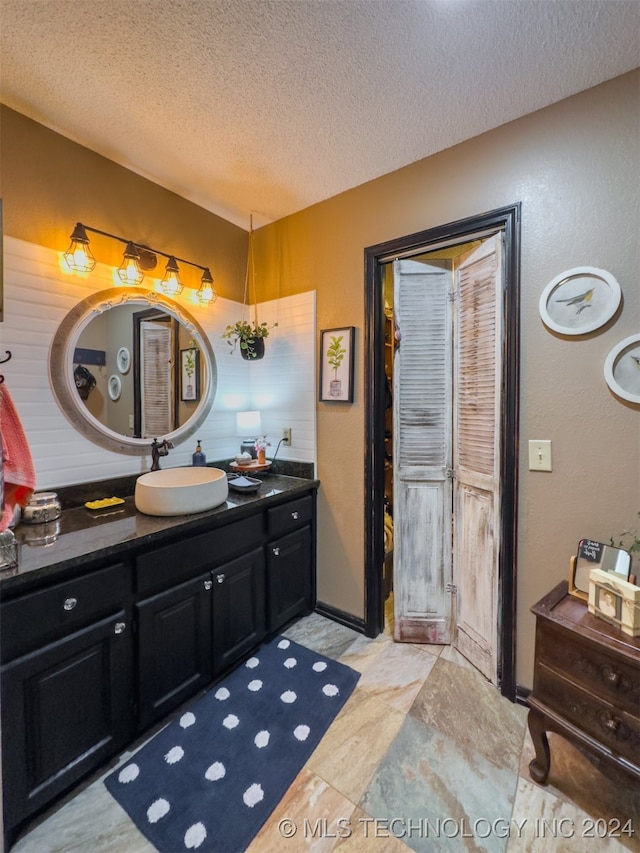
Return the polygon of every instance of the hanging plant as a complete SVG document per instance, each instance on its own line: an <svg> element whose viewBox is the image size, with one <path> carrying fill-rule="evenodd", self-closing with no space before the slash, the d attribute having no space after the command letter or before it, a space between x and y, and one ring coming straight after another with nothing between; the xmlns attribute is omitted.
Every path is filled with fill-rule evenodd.
<svg viewBox="0 0 640 853"><path fill-rule="evenodd" d="M269 326L266 322L258 322L257 303L255 283L255 268L253 258L253 227L251 214L248 248L248 253L243 306L243 317L234 324L227 326L222 336L234 350L239 342L241 356L247 360L259 360L264 356L265 350L264 339L269 336L270 330L279 325L275 323ZM244 309L247 305L247 295L250 276L252 282L254 309L254 319L252 323L244 319Z"/></svg>
<svg viewBox="0 0 640 853"><path fill-rule="evenodd" d="M239 320L235 324L227 326L222 336L223 338L227 339L229 345L235 349L236 345L239 343L241 356L247 360L258 360L264 356L264 338L268 337L271 329L279 324L275 323L270 326L265 322L256 324L252 324L244 320Z"/></svg>

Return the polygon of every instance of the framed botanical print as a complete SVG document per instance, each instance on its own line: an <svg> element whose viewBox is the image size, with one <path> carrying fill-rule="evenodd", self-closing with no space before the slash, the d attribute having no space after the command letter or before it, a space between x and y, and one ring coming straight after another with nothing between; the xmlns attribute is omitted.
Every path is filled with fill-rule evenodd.
<svg viewBox="0 0 640 853"><path fill-rule="evenodd" d="M200 354L198 349L194 348L180 349L180 376L181 400L185 402L197 402L200 398L200 367L199 362Z"/></svg>
<svg viewBox="0 0 640 853"><path fill-rule="evenodd" d="M353 386L354 368L353 351L355 327L350 326L320 331L320 387L319 400L327 402L353 402Z"/></svg>

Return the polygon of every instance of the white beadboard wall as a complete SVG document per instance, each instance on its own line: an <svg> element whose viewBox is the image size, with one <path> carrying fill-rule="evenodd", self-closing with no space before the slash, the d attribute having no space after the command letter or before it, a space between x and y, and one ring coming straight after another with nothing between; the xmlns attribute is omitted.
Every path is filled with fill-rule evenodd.
<svg viewBox="0 0 640 853"><path fill-rule="evenodd" d="M60 410L51 389L48 370L49 348L58 325L75 304L95 292L115 285L112 269L99 264L90 276L67 273L62 267L60 251L4 236L4 322L0 324L0 357L9 349L13 358L0 368L23 425L34 461L38 490L144 472L150 468L150 456L129 456L104 450L76 431ZM263 429L272 445L269 450L272 455L285 427L291 427L293 434L292 447L281 445L277 458L316 463L315 386L315 291L259 304L259 319L278 323L267 340L265 359L252 364L243 360L221 336L227 324L232 324L241 316L242 304L220 298L211 306L201 306L195 299L195 291L185 289L179 300L203 328L212 345L216 359L217 387L213 408L197 435L176 446L163 466L190 465L196 437L201 439L208 460L229 458L239 451L240 438L236 435L235 412L259 407L263 415Z"/></svg>

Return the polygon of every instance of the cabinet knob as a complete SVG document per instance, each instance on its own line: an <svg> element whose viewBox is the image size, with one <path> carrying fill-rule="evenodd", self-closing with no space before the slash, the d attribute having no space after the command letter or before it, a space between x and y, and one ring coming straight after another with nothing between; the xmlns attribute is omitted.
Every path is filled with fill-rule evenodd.
<svg viewBox="0 0 640 853"><path fill-rule="evenodd" d="M204 583L204 589L208 591L209 590L211 590L212 586L213 585L211 580L205 580Z"/></svg>
<svg viewBox="0 0 640 853"><path fill-rule="evenodd" d="M616 686L620 683L621 677L619 672L612 670L607 674L607 681L614 686Z"/></svg>
<svg viewBox="0 0 640 853"><path fill-rule="evenodd" d="M275 556L279 556L280 552L280 548L278 547L273 547L272 550L273 555Z"/></svg>
<svg viewBox="0 0 640 853"><path fill-rule="evenodd" d="M216 575L216 580L219 585L225 581L225 576L223 573Z"/></svg>
<svg viewBox="0 0 640 853"><path fill-rule="evenodd" d="M606 728L616 733L620 725L620 721L617 717L610 716L606 719L605 724Z"/></svg>
<svg viewBox="0 0 640 853"><path fill-rule="evenodd" d="M292 511L291 514L292 519L297 520L299 517L299 512L297 511Z"/></svg>
<svg viewBox="0 0 640 853"><path fill-rule="evenodd" d="M126 623L124 622L116 622L114 628L114 633L117 635L124 633L126 629Z"/></svg>
<svg viewBox="0 0 640 853"><path fill-rule="evenodd" d="M78 601L75 597L70 597L65 600L63 605L64 611L71 611L78 605Z"/></svg>

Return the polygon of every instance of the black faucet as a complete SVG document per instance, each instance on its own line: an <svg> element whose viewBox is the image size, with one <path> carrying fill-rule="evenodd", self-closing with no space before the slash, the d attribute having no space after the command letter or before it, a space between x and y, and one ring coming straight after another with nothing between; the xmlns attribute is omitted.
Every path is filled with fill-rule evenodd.
<svg viewBox="0 0 640 853"><path fill-rule="evenodd" d="M151 446L152 460L152 465L150 470L153 471L160 470L159 458L168 455L170 448L171 450L174 446L171 441L163 440L162 442L158 442L157 438L154 438Z"/></svg>

